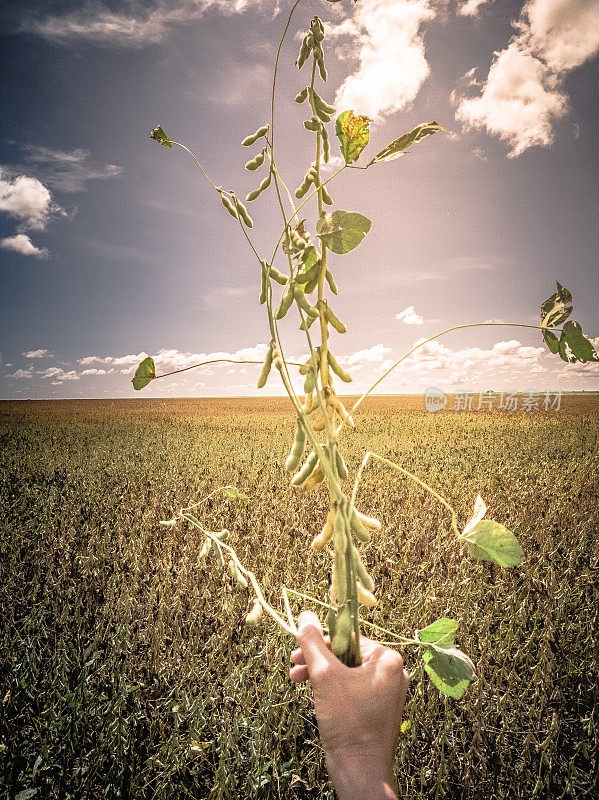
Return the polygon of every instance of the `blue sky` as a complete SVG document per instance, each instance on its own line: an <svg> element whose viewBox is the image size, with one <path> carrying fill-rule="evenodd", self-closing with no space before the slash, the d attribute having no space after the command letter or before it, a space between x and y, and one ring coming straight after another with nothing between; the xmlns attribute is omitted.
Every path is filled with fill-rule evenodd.
<svg viewBox="0 0 599 800"><path fill-rule="evenodd" d="M152 143L148 133L157 124L192 149L215 182L244 196L260 179L242 168L250 154L239 142L268 119L274 53L292 3L266 0L158 0L152 3L8 2L1 21L2 125L0 132L0 397L133 397L130 379L138 361L149 353L164 372L209 358L262 359L269 337L264 308L258 304L259 269L237 226L188 156ZM293 191L313 159L313 138L303 127L306 111L292 100L310 76L294 66L300 39L314 13L325 21L328 81L318 89L327 101L372 117L371 141L359 164L416 124L435 119L454 133L431 136L398 160L363 171L347 170L329 186L337 208L361 212L373 220L371 232L353 252L330 260L340 291L330 302L349 330L331 337L332 350L353 375L352 392L360 391L416 341L456 323L496 320L536 324L538 306L561 280L574 294L575 316L590 337L599 335L597 131L599 104L599 5L589 0L461 0L361 0L357 3L301 0L282 51L278 91L276 158L279 170ZM537 332L499 327L455 332L427 346L379 386L382 393L420 391L433 384L448 391L599 389L599 365L566 364L544 353ZM259 366L223 364L152 383L148 396L254 395ZM261 254L269 254L281 228L273 190L252 204L253 238ZM300 358L307 349L291 313L280 326L289 357ZM282 386L272 379L265 392L282 394ZM314 232L315 210L309 207L306 225ZM332 153L340 154L331 124Z"/></svg>

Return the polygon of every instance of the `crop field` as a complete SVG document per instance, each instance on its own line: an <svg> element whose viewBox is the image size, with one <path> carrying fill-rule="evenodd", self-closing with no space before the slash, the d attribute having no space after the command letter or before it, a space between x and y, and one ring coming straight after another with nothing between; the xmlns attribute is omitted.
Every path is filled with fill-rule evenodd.
<svg viewBox="0 0 599 800"><path fill-rule="evenodd" d="M238 557L257 575L270 602L278 606L282 584L325 601L330 559L308 548L328 508L326 488L307 494L292 490L282 466L295 430L288 400L277 399L0 402L0 765L0 798L31 798L333 798L317 733L309 686L292 686L287 675L293 642L264 617L257 627L244 626L249 596L213 558L198 559L204 537L185 523L169 528L158 523L220 486L231 483L250 497L240 501L216 495L196 512L210 530L229 529ZM368 448L399 463L449 498L465 523L479 491L495 518L516 534L527 556L524 565L507 571L466 557L452 534L446 510L422 489L379 464L368 465L358 497L359 508L384 522L363 557L377 584L378 607L361 611L366 620L407 635L444 615L459 619L458 644L476 663L478 678L459 702L439 695L426 676L416 652L406 648L404 658L412 679L404 718L412 723L398 747L396 767L400 797L411 798L592 798L599 792L599 572L598 397L564 396L559 412L425 412L422 397L371 397L342 441L351 479ZM292 597L294 612L317 605Z"/></svg>

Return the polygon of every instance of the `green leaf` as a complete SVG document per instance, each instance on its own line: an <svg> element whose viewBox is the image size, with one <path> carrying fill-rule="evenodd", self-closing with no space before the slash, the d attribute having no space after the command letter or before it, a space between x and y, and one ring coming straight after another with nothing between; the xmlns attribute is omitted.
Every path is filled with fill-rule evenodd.
<svg viewBox="0 0 599 800"><path fill-rule="evenodd" d="M459 700L464 694L470 683L469 679L463 679L447 674L447 663L439 655L438 651L431 649L427 649L423 654L424 666L425 670L434 684L440 692Z"/></svg>
<svg viewBox="0 0 599 800"><path fill-rule="evenodd" d="M342 113L337 117L336 124L336 134L340 141L341 151L344 157L346 164L350 164L356 161L369 140L369 124L370 120L367 116L355 115L352 109Z"/></svg>
<svg viewBox="0 0 599 800"><path fill-rule="evenodd" d="M494 562L503 567L511 567L521 564L524 560L524 554L514 534L502 525L494 521L482 519L472 528L465 537L468 547L469 555L475 559Z"/></svg>
<svg viewBox="0 0 599 800"><path fill-rule="evenodd" d="M417 638L422 642L447 645L450 646L454 644L454 634L457 630L459 626L458 622L449 618L441 618L425 628L417 631Z"/></svg>
<svg viewBox="0 0 599 800"><path fill-rule="evenodd" d="M172 148L173 146L172 141L168 137L161 126L157 126L151 131L150 138L158 142L166 147Z"/></svg>
<svg viewBox="0 0 599 800"><path fill-rule="evenodd" d="M235 487L231 486L227 487L224 487L223 490L228 499L250 499L249 496L241 492Z"/></svg>
<svg viewBox="0 0 599 800"><path fill-rule="evenodd" d="M155 373L155 366L152 357L148 357L139 364L132 380L133 386L135 390L140 390L150 383L156 376Z"/></svg>
<svg viewBox="0 0 599 800"><path fill-rule="evenodd" d="M549 349L552 353L557 354L559 350L559 341L556 335L550 331L544 330L543 333L543 338Z"/></svg>
<svg viewBox="0 0 599 800"><path fill-rule="evenodd" d="M316 230L323 244L327 246L330 250L338 254L345 254L354 249L363 239L370 229L372 220L356 212L350 212L339 210L326 215L317 222Z"/></svg>
<svg viewBox="0 0 599 800"><path fill-rule="evenodd" d="M393 160L403 155L406 149L414 143L421 141L425 137L440 131L449 132L448 130L440 126L434 121L430 123L424 123L418 126L408 133L403 135L394 141L381 151L369 162L368 166L380 162Z"/></svg>
<svg viewBox="0 0 599 800"><path fill-rule="evenodd" d="M572 296L570 292L557 281L557 291L541 305L541 327L551 327L559 325L567 319L572 312Z"/></svg>
<svg viewBox="0 0 599 800"><path fill-rule="evenodd" d="M463 681L471 681L476 679L476 674L475 667L471 659L456 647L443 647L436 645L432 645L433 659L435 663L435 671L444 679L451 678Z"/></svg>
<svg viewBox="0 0 599 800"><path fill-rule="evenodd" d="M590 361L599 361L599 357L592 344L583 334L581 326L578 322L569 321L564 324L560 341L568 345L573 356L567 360L574 362L579 361L584 363ZM563 350L560 347L560 356Z"/></svg>

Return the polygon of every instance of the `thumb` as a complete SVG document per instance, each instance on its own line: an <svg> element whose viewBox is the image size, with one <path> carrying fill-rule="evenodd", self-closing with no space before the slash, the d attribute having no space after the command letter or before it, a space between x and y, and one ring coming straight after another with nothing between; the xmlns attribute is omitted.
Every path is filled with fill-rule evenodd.
<svg viewBox="0 0 599 800"><path fill-rule="evenodd" d="M315 671L324 670L329 665L335 662L335 657L332 653L324 640L323 631L321 624L317 616L312 611L303 611L298 618L298 627L297 640L304 656L311 678Z"/></svg>

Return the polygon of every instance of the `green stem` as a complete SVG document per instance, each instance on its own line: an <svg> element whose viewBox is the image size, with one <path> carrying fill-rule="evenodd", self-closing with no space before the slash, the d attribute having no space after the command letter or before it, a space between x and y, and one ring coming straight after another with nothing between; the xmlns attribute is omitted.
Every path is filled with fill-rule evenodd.
<svg viewBox="0 0 599 800"><path fill-rule="evenodd" d="M191 366L154 376L154 380L177 374L209 364L220 363L247 364L263 364L263 361L247 360L219 359L213 359L195 364ZM302 366L299 362L287 362L288 364L299 367Z"/></svg>

